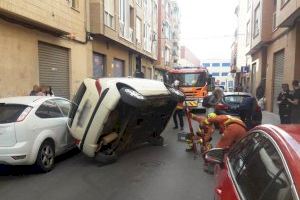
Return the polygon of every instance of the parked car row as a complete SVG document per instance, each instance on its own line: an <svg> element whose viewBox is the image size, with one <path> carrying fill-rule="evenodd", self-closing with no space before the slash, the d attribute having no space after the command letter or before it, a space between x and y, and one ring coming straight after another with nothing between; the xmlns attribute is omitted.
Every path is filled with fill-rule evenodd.
<svg viewBox="0 0 300 200"><path fill-rule="evenodd" d="M39 96L21 97L16 97L0 99L0 164L21 165L36 165L40 171L45 172L50 171L54 166L54 157L74 148L76 144L81 151L89 157L95 157L99 161L106 164L115 161L118 155L132 146L144 142L149 142L154 145L163 145L163 139L160 135L167 124L178 101L182 101L185 97L181 92L158 81L132 78L105 78L96 80L92 79L86 79L79 88L72 103L66 99L57 97L43 97Z"/></svg>

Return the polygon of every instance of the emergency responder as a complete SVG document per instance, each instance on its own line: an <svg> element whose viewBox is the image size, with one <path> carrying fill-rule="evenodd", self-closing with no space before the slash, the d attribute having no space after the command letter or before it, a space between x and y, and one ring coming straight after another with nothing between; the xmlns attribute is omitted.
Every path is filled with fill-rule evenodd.
<svg viewBox="0 0 300 200"><path fill-rule="evenodd" d="M218 148L228 148L230 147L236 142L246 135L247 131L246 124L245 126L244 122L237 118L233 117L229 115L217 115L214 113L210 113L207 118L201 116L193 115L195 114L190 114L191 118L196 121L201 125L206 127L207 129L205 135L205 142L207 142L212 139L211 138L213 133L214 133L214 128L211 126L214 124L218 125L220 129L220 132L222 135L216 146Z"/></svg>
<svg viewBox="0 0 300 200"><path fill-rule="evenodd" d="M176 109L174 112L173 117L174 125L175 125L173 129L178 129L178 128L177 115L178 117L180 126L180 130L183 130L184 128L184 123L183 119L184 113L184 109L183 102L178 102ZM175 80L173 84L173 87L179 90L179 83L181 83L177 80Z"/></svg>

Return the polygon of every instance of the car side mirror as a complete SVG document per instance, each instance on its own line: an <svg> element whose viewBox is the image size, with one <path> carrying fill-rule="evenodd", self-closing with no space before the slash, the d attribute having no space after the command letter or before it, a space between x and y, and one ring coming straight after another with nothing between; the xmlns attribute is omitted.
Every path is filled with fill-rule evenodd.
<svg viewBox="0 0 300 200"><path fill-rule="evenodd" d="M223 164L224 157L226 152L226 149L220 148L214 148L210 150L205 153L205 160L208 162L216 164Z"/></svg>

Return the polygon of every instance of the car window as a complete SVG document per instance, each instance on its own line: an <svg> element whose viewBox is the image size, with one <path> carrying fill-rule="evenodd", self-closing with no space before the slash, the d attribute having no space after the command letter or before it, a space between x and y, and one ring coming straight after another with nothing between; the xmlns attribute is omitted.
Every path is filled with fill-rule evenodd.
<svg viewBox="0 0 300 200"><path fill-rule="evenodd" d="M71 106L71 103L69 101L62 99L56 99L52 100L56 103L57 103L57 104L61 110L64 116L64 117L68 117Z"/></svg>
<svg viewBox="0 0 300 200"><path fill-rule="evenodd" d="M9 123L16 122L16 121L21 114L27 107L26 105L12 104L8 104L0 103L0 124L7 123Z"/></svg>
<svg viewBox="0 0 300 200"><path fill-rule="evenodd" d="M39 117L42 118L56 118L63 117L63 115L57 105L53 102L49 100L40 105L40 106L37 110L35 114Z"/></svg>
<svg viewBox="0 0 300 200"><path fill-rule="evenodd" d="M242 194L245 198L250 200L254 199L261 200L259 199L268 200L289 200L293 199L289 180L282 161L276 149L270 141L259 133L253 133L245 139L230 152L229 159L233 174Z"/></svg>
<svg viewBox="0 0 300 200"><path fill-rule="evenodd" d="M224 102L230 104L238 104L242 103L242 102L245 97L249 97L250 96L238 95L227 95L225 96L224 97Z"/></svg>

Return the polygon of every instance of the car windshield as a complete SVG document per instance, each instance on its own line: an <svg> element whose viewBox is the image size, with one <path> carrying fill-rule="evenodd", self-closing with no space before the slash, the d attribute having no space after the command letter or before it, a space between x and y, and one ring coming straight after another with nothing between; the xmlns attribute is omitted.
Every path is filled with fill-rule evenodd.
<svg viewBox="0 0 300 200"><path fill-rule="evenodd" d="M174 74L170 75L170 79L171 83L174 83L175 80L178 80L179 82L179 86L190 87L201 87L205 86L206 82L208 81L207 74L208 73L202 72L198 73L194 73L180 74Z"/></svg>
<svg viewBox="0 0 300 200"><path fill-rule="evenodd" d="M244 95L226 95L228 96L224 96L224 102L230 104L241 104L244 98L248 97L250 96Z"/></svg>
<svg viewBox="0 0 300 200"><path fill-rule="evenodd" d="M24 105L12 104L1 104L0 102L0 124L7 123L11 123L16 122L16 121L21 114L21 113L28 107Z"/></svg>

